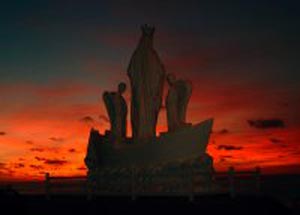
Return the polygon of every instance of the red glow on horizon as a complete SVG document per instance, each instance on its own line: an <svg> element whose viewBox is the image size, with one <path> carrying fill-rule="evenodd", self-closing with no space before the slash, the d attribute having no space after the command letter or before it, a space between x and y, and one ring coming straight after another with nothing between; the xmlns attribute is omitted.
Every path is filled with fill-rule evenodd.
<svg viewBox="0 0 300 215"><path fill-rule="evenodd" d="M64 86L55 90L45 88L37 94L33 92L40 90L39 86L24 86L19 89L2 87L5 93L11 98L21 91L30 89L29 97L23 102L21 107L15 107L10 104L10 99L4 100L7 105L13 107L4 109L0 119L0 123L5 126L1 128L5 133L0 138L0 179L42 179L46 171L53 175L60 175L64 176L75 175L86 175L86 169L83 161L85 156L90 127L97 128L102 135L109 126L107 115L101 100L101 94L95 94L94 87L79 85L75 91L69 90L63 91L70 88ZM208 153L214 157L214 165L217 171L225 171L230 166L234 166L238 169L250 169L260 166L262 170L266 169L270 172L288 172L286 167L279 170L281 166L292 167L299 164L299 151L298 143L300 139L300 127L294 118L293 112L288 110L285 106L276 105L276 97L267 97L267 90L258 88L254 90L241 86L222 86L220 83L216 89L217 82L211 86L212 82L208 81L199 86L195 85L188 111L187 120L195 124L209 118L214 117L213 133L208 148ZM286 122L287 126L283 128L259 129L250 127L247 123L247 119L255 119L262 116L272 118L276 117L283 118ZM159 115L157 134L166 131L166 113L163 108ZM91 102L80 103L82 97L93 92L95 99ZM130 137L130 122L128 117L128 134ZM39 99L31 101L33 94ZM291 173L295 172L297 168L290 168ZM129 97L127 93L126 98L129 105ZM255 98L263 98L260 102ZM59 92L64 92L62 96Z"/></svg>

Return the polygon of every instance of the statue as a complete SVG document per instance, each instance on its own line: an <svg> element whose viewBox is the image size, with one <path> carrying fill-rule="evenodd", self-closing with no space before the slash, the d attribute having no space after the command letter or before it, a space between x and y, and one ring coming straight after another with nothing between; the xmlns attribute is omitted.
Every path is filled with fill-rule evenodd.
<svg viewBox="0 0 300 215"><path fill-rule="evenodd" d="M126 88L126 84L122 82L118 86L118 91L116 92L109 92L105 91L103 94L103 98L109 117L111 126L110 130L113 138L114 138L114 142L119 143L126 138L126 125L127 109L127 105L125 100L122 95L125 92Z"/></svg>
<svg viewBox="0 0 300 215"><path fill-rule="evenodd" d="M95 170L98 166L100 163L100 159L97 155L99 143L102 144L103 142L103 136L102 138L100 134L99 136L99 132L93 128L91 128L88 142L87 153L85 158L84 161L89 170Z"/></svg>
<svg viewBox="0 0 300 215"><path fill-rule="evenodd" d="M176 80L174 75L168 74L167 78L165 69L153 47L153 40L154 28L144 25L139 43L131 58L127 71L131 86L131 113L132 137L126 137L126 126L127 106L123 94L126 89L125 83L119 83L117 92L103 92L103 98L111 124L111 129L103 134L91 128L85 160L85 164L88 168L87 177L89 188L93 193L114 192L127 193L134 188L135 193L144 192L183 192L182 179L182 174L186 174L186 170L202 181L212 183L213 161L206 151L213 125L213 119L208 119L193 125L186 123L186 115L187 107L192 91L192 86L190 82L185 80ZM167 112L168 132L162 132L156 136L156 126L162 102L164 83L166 79L169 85L169 90L165 101ZM189 184L185 183L188 191L209 190L211 186L202 183L196 188L192 190ZM175 180L166 181L160 180L161 176L168 177L170 173ZM137 187L134 182L140 182Z"/></svg>
<svg viewBox="0 0 300 215"><path fill-rule="evenodd" d="M155 137L156 133L156 127L159 111L162 105L162 99L165 74L165 69L156 52L153 47L153 40L154 28L144 25L142 28L142 36L136 49L133 54L128 67L127 73L129 77L131 85L131 116L132 134L134 141Z"/></svg>
<svg viewBox="0 0 300 215"><path fill-rule="evenodd" d="M168 128L169 131L174 131L184 126L189 125L189 123L186 123L186 113L187 107L191 94L192 90L192 86L190 82L186 80L176 80L176 78L174 74L168 74L167 77L167 81L169 85L169 90L166 99L167 118Z"/></svg>

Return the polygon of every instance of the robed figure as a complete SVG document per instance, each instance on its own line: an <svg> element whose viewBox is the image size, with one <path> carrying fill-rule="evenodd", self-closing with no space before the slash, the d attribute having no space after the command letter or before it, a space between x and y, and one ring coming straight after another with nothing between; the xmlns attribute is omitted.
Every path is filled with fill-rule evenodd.
<svg viewBox="0 0 300 215"><path fill-rule="evenodd" d="M191 125L191 124L186 122L186 115L188 103L190 99L192 91L192 86L190 81L186 80L179 79L177 80L175 76L175 75L171 73L167 75L167 81L169 85L169 88L168 93L166 99L166 109L167 115L168 131L174 131L180 128Z"/></svg>
<svg viewBox="0 0 300 215"><path fill-rule="evenodd" d="M165 76L165 69L156 52L153 47L153 40L154 28L144 25L142 28L142 35L138 45L131 58L128 68L127 73L129 77L131 85L131 120L133 141L138 141L150 138L155 137L156 133L156 127L159 111L162 105L163 88Z"/></svg>
<svg viewBox="0 0 300 215"><path fill-rule="evenodd" d="M103 100L106 107L107 111L110 121L111 126L110 131L114 143L121 143L126 137L126 125L127 109L127 105L125 100L123 96L121 95L125 92L126 88L126 84L122 82L118 86L118 90L115 92L109 92L107 91L103 93Z"/></svg>

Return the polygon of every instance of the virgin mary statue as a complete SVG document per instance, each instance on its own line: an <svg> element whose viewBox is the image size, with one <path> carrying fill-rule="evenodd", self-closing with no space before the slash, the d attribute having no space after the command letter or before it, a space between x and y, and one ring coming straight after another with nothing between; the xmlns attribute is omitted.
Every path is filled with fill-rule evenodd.
<svg viewBox="0 0 300 215"><path fill-rule="evenodd" d="M153 47L153 37L155 29L146 25L141 27L142 31L142 35L137 47L132 56L128 68L127 73L129 77L131 86L131 115L132 135L134 141L139 141L154 137L156 134L156 127L159 111L162 105L162 99L164 82L166 73L163 65Z"/></svg>

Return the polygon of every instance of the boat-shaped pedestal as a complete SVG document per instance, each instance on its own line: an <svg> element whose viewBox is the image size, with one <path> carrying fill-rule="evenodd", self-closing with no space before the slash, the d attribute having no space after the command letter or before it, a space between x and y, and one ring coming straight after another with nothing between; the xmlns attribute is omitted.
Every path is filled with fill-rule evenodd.
<svg viewBox="0 0 300 215"><path fill-rule="evenodd" d="M110 134L102 135L96 130L91 130L87 155L85 161L89 169L89 180L93 182L98 187L109 189L116 189L121 192L130 191L132 184L132 178L135 177L135 184L142 186L148 183L147 188L152 192L156 191L161 192L172 184L178 189L179 184L184 184L188 178L196 176L202 178L200 181L210 181L213 170L212 158L206 152L206 148L208 144L211 131L212 131L213 119L209 119L198 124L184 127L176 131L163 133L157 137L136 143L129 138L125 140L120 144L115 144ZM158 191L157 186L162 188ZM157 185L155 189L153 184Z"/></svg>

